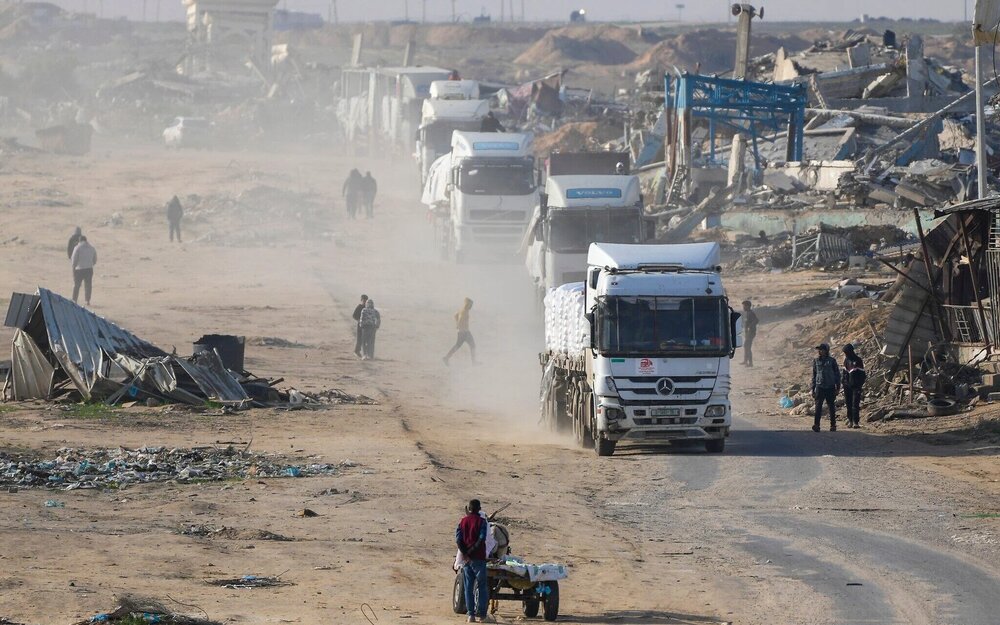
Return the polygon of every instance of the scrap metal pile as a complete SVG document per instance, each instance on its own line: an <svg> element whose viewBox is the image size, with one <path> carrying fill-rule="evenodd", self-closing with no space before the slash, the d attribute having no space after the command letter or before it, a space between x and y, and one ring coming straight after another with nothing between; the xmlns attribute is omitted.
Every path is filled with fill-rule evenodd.
<svg viewBox="0 0 1000 625"><path fill-rule="evenodd" d="M15 400L52 399L61 395L113 405L128 401L203 405L210 401L237 407L288 405L299 407L324 403L373 403L369 398L351 396L339 391L327 391L314 397L296 390L280 391L272 387L283 380L267 380L242 370L242 356L238 365L227 366L216 349L204 349L187 358L166 352L100 316L44 288L39 288L37 295L13 294L5 325L16 328L12 344L12 358L8 379L4 384L4 394Z"/></svg>

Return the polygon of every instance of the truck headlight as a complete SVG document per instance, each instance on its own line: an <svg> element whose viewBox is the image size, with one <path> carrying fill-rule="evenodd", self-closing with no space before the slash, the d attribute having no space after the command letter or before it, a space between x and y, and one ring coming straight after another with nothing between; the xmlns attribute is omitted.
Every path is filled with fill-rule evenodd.
<svg viewBox="0 0 1000 625"><path fill-rule="evenodd" d="M623 419L625 415L623 410L619 408L605 408L606 417L608 421L615 421Z"/></svg>
<svg viewBox="0 0 1000 625"><path fill-rule="evenodd" d="M726 412L726 406L722 405L711 405L706 408L704 417L721 417L725 416Z"/></svg>
<svg viewBox="0 0 1000 625"><path fill-rule="evenodd" d="M604 376L604 383L605 389L617 395L618 391L613 376Z"/></svg>

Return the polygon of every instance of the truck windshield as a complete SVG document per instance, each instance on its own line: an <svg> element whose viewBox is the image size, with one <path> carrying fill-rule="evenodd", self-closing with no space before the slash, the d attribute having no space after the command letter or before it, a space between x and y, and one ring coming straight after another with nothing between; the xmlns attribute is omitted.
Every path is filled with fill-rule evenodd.
<svg viewBox="0 0 1000 625"><path fill-rule="evenodd" d="M458 187L462 193L473 195L504 195L515 196L531 194L535 188L535 175L533 164L529 161L524 161L489 163L481 161L463 164L459 170Z"/></svg>
<svg viewBox="0 0 1000 625"><path fill-rule="evenodd" d="M634 297L618 296L599 299L597 309L598 350L603 354L622 354L651 355L725 353L729 351L729 317L726 299L717 297Z"/></svg>
<svg viewBox="0 0 1000 625"><path fill-rule="evenodd" d="M591 243L640 243L641 215L638 209L626 208L580 209L575 208L566 210L550 210L548 243L551 250L558 253L586 253Z"/></svg>

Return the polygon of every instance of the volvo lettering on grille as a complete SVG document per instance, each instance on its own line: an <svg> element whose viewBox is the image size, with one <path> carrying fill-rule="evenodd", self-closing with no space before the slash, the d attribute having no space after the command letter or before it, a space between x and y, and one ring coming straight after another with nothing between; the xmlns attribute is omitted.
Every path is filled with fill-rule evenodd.
<svg viewBox="0 0 1000 625"><path fill-rule="evenodd" d="M655 386L657 393L661 395L666 396L673 394L675 387L674 383L671 379L667 378L662 378L657 381Z"/></svg>

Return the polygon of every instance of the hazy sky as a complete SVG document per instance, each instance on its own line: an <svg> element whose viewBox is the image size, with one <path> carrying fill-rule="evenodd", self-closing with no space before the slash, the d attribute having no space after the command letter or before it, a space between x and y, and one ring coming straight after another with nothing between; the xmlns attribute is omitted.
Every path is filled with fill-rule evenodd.
<svg viewBox="0 0 1000 625"><path fill-rule="evenodd" d="M971 16L974 0L838 0L769 0L761 3L765 8L765 18L769 21L812 21L851 20L866 12L873 16L933 18L945 21L962 21L964 1ZM676 20L678 16L677 4L682 1L686 6L681 12L682 21L718 22L726 19L730 0L672 0L665 2L654 0L523 0L527 20L564 21L572 9L585 8L589 18L599 21L628 20ZM420 20L422 6L426 5L427 19L431 21L451 20L451 0L337 0L339 18L343 21L402 19L408 4L410 19ZM101 9L105 17L121 17L140 18L145 4L147 18L153 20L158 6L161 19L182 19L184 14L181 0L55 0L56 4L70 10L96 12ZM456 12L466 20L483 12L499 19L501 0L456 0ZM326 16L332 0L279 0L279 7L319 13ZM520 16L522 0L502 0L507 3L513 2L515 14Z"/></svg>

